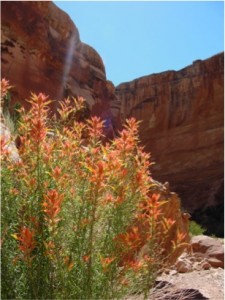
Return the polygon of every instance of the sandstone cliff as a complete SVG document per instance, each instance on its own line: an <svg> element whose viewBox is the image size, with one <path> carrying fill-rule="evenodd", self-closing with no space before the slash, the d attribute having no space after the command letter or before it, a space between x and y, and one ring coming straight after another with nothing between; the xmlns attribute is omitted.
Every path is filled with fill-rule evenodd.
<svg viewBox="0 0 225 300"><path fill-rule="evenodd" d="M204 215L218 207L221 219L223 212L223 173L224 169L223 162L224 157L223 150L223 141L224 135L223 131L224 95L224 55L222 53L203 61L197 60L191 65L179 71L168 71L163 73L146 76L127 83L120 84L116 89L116 94L121 102L121 112L124 117L133 116L142 121L141 126L141 141L152 155L152 160L157 163L152 168L153 177L161 182L169 181L171 188L181 196L183 206L191 212L199 211L198 215L203 212L202 218L206 218L205 225L209 225L209 218ZM220 228L213 229L222 232L223 226L221 221ZM218 214L216 221L218 226Z"/></svg>
<svg viewBox="0 0 225 300"><path fill-rule="evenodd" d="M106 80L105 68L102 59L94 49L80 41L78 30L68 15L61 10L51 2L47 1L42 2L38 1L30 2L3 1L1 5L2 29L1 43L2 49L2 76L9 80L11 84L15 86L13 98L15 102L29 97L31 91L38 93L41 91L50 96L51 99L60 100L64 97L71 96L82 96L87 100L91 113L100 115L104 118L112 118L112 114L117 115L118 109L114 108L115 93L114 85L110 82ZM57 105L57 100L52 108L55 112Z"/></svg>

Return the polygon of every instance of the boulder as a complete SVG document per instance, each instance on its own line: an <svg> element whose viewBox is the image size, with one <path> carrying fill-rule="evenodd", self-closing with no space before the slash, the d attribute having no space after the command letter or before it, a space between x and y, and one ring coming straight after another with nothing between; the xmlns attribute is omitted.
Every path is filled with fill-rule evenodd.
<svg viewBox="0 0 225 300"><path fill-rule="evenodd" d="M1 147L1 153L2 155L6 154L10 161L15 162L19 162L20 160L20 159L17 148L10 131L8 127L3 123L3 117L0 123L0 129Z"/></svg>
<svg viewBox="0 0 225 300"><path fill-rule="evenodd" d="M224 244L218 239L207 236L201 235L197 236L192 237L190 245L194 254L200 257L205 258L208 263L213 267L215 268L219 267L224 268Z"/></svg>
<svg viewBox="0 0 225 300"><path fill-rule="evenodd" d="M177 272L182 273L186 273L192 271L192 266L190 262L183 260L180 258L178 258L178 261L176 263L176 268Z"/></svg>

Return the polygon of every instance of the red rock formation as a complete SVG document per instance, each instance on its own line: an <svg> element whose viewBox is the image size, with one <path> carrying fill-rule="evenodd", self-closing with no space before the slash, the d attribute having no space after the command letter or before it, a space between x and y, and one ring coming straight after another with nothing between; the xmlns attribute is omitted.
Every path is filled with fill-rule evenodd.
<svg viewBox="0 0 225 300"><path fill-rule="evenodd" d="M15 86L13 100L18 102L29 97L31 91L37 93L41 91L50 96L51 99L61 100L64 97L69 95L76 96L82 96L86 99L93 114L102 115L103 118L112 118L112 112L115 117L119 109L110 110L111 103L115 100L115 96L114 87L112 83L106 80L105 69L102 59L94 49L80 41L78 30L71 20L68 15L51 2L47 1L18 1L3 1L1 4L2 32L1 38L2 44L2 76L9 80L11 84ZM52 108L55 112L57 105L57 100Z"/></svg>
<svg viewBox="0 0 225 300"><path fill-rule="evenodd" d="M152 160L157 163L152 168L153 177L161 182L169 181L171 188L181 196L183 206L192 212L197 209L214 206L223 203L223 161L224 157L223 146L224 80L224 57L222 53L204 61L198 60L191 65L179 71L168 71L163 73L146 76L127 83L123 83L116 88L116 93L121 102L121 112L124 117L133 116L142 121L141 126L141 141L152 155ZM221 226L220 231L224 230Z"/></svg>

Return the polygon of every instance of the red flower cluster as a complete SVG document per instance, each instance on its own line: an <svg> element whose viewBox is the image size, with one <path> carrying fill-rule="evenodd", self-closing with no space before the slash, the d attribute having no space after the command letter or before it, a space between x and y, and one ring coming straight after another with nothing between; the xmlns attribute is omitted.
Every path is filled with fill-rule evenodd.
<svg viewBox="0 0 225 300"><path fill-rule="evenodd" d="M8 91L11 87L9 84L9 81L4 78L1 80L1 98L4 98L6 95Z"/></svg>
<svg viewBox="0 0 225 300"><path fill-rule="evenodd" d="M21 228L19 234L14 234L13 237L19 241L19 248L23 254L23 259L30 265L32 260L31 253L35 248L36 246L36 242L34 238L35 233L34 230L31 230L27 227L25 226Z"/></svg>
<svg viewBox="0 0 225 300"><path fill-rule="evenodd" d="M54 189L51 190L50 189L44 197L45 200L42 205L43 205L45 214L46 214L46 220L51 224L55 224L59 222L61 220L58 218L57 217L61 210L61 205L64 197L58 193L58 191Z"/></svg>
<svg viewBox="0 0 225 300"><path fill-rule="evenodd" d="M101 136L102 138L103 132L103 127L104 121L101 121L99 117L95 116L94 116L89 120L88 121L88 126L89 124L88 128L89 134L90 137L96 139L94 138L99 139Z"/></svg>
<svg viewBox="0 0 225 300"><path fill-rule="evenodd" d="M45 139L45 138L47 134L46 117L49 109L48 105L51 101L47 101L48 97L41 93L38 95L32 94L32 97L30 101L29 101L32 106L31 108L32 118L30 121L31 123L31 128L30 135L33 140L38 144Z"/></svg>

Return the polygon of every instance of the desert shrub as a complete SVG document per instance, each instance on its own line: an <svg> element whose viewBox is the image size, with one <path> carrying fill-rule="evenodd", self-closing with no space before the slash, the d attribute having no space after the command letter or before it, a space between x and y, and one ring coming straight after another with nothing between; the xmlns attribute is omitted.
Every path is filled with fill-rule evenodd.
<svg viewBox="0 0 225 300"><path fill-rule="evenodd" d="M190 235L194 236L201 235L205 233L206 229L204 228L200 225L194 221L192 221L194 220L190 221L189 229Z"/></svg>
<svg viewBox="0 0 225 300"><path fill-rule="evenodd" d="M12 162L3 136L1 141L2 161L2 207L1 229L2 257L1 261L2 281L2 299L118 299L135 292L143 293L146 299L149 290L154 283L158 271L164 262L163 251L160 243L167 235L174 221L162 217L161 205L166 202L160 202L158 193L151 193L152 182L149 171L149 157L138 144L138 123L133 119L127 120L124 128L116 139L110 143L102 144L102 135L104 122L95 116L85 122L71 121L70 116L83 107L83 99L67 99L59 104L58 118L49 116L49 101L45 95L40 93L39 95L32 94L30 100L31 109L27 112L20 108L21 117L18 128L18 133L20 137L19 160ZM185 237L178 231L176 241L171 241L175 250ZM148 252L139 257L140 249L146 245ZM8 84L5 80L2 85L2 95L7 90Z"/></svg>

